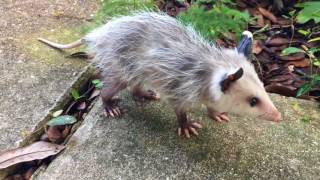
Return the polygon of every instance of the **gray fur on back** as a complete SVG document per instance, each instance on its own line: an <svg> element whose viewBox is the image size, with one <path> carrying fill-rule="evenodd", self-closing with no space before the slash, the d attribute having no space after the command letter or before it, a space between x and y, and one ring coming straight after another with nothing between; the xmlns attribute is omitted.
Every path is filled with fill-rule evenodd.
<svg viewBox="0 0 320 180"><path fill-rule="evenodd" d="M191 26L185 26L175 19L163 14L147 12L117 18L110 21L105 25L97 29L90 33L84 38L89 47L96 55L94 62L101 70L104 78L109 78L118 79L129 83L129 85L146 84L154 88L171 101L177 107L185 108L204 97L202 97L208 90L212 74L220 68L235 67L237 63L230 60L221 50L202 38Z"/></svg>

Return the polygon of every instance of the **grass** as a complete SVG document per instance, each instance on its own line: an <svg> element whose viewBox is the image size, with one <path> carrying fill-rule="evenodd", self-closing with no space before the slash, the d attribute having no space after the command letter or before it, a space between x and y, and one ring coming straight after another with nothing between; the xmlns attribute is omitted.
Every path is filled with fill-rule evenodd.
<svg viewBox="0 0 320 180"><path fill-rule="evenodd" d="M94 17L93 22L92 24L83 28L83 32L85 33L101 25L106 23L107 21L113 17L119 16L126 15L130 14L130 12L142 10L154 9L155 5L154 0L101 0L100 8L99 9Z"/></svg>

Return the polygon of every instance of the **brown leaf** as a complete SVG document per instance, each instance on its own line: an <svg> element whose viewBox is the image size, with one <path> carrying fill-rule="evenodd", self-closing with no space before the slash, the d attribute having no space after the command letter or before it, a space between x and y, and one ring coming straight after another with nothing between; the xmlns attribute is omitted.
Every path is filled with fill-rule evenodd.
<svg viewBox="0 0 320 180"><path fill-rule="evenodd" d="M37 169L34 167L29 168L28 170L24 175L24 179L29 180L35 171Z"/></svg>
<svg viewBox="0 0 320 180"><path fill-rule="evenodd" d="M50 143L41 141L38 141L28 146L11 150L6 151L0 154L0 169L3 169L8 167L19 163L24 162L40 159L43 159L49 156L55 155L61 151L65 148L64 146Z"/></svg>
<svg viewBox="0 0 320 180"><path fill-rule="evenodd" d="M86 102L82 102L77 106L77 110L84 110L87 106Z"/></svg>
<svg viewBox="0 0 320 180"><path fill-rule="evenodd" d="M254 40L253 43L252 52L255 54L260 54L263 49L262 46L262 42L259 40Z"/></svg>
<svg viewBox="0 0 320 180"><path fill-rule="evenodd" d="M285 85L283 85L279 83L275 83L265 86L266 91L270 93L276 93L281 94L287 96L295 96L296 92L296 88L291 86Z"/></svg>
<svg viewBox="0 0 320 180"><path fill-rule="evenodd" d="M305 58L305 59L297 61L291 61L285 64L285 66L293 65L295 67L301 67L299 68L309 67L311 63L310 64L310 60Z"/></svg>
<svg viewBox="0 0 320 180"><path fill-rule="evenodd" d="M70 134L71 126L66 126L64 130L62 132L62 136L64 139Z"/></svg>
<svg viewBox="0 0 320 180"><path fill-rule="evenodd" d="M286 48L287 48L287 45L282 45L280 46L276 46L270 47L271 51L275 53L275 52L280 51L281 51Z"/></svg>
<svg viewBox="0 0 320 180"><path fill-rule="evenodd" d="M48 139L52 142L57 143L62 142L63 138L62 136L63 136L61 132L58 128L57 126L50 126L46 132L47 136L48 134Z"/></svg>
<svg viewBox="0 0 320 180"><path fill-rule="evenodd" d="M257 24L256 22L257 26L262 27L266 26L265 25L265 22L264 17L260 14L256 16L257 18Z"/></svg>
<svg viewBox="0 0 320 180"><path fill-rule="evenodd" d="M280 60L287 61L296 61L301 60L305 58L305 54L303 53L297 53L286 56L280 56L280 53L278 53L278 57Z"/></svg>
<svg viewBox="0 0 320 180"><path fill-rule="evenodd" d="M281 82L286 81L290 79L293 79L293 75L289 74L285 74L287 75L283 75L275 76L270 79L267 80L270 82Z"/></svg>
<svg viewBox="0 0 320 180"><path fill-rule="evenodd" d="M258 9L261 14L265 17L267 18L274 23L277 23L277 18L269 11L261 7L258 8Z"/></svg>
<svg viewBox="0 0 320 180"><path fill-rule="evenodd" d="M290 43L290 40L286 38L276 37L278 38L273 38L269 40L266 41L266 45L271 46L279 46Z"/></svg>
<svg viewBox="0 0 320 180"><path fill-rule="evenodd" d="M96 97L100 95L100 90L96 89L92 92L92 93L88 99L89 100L91 100Z"/></svg>
<svg viewBox="0 0 320 180"><path fill-rule="evenodd" d="M267 69L267 73L269 73L276 70L280 68L279 64L273 63L275 64L268 64L266 65L268 70Z"/></svg>

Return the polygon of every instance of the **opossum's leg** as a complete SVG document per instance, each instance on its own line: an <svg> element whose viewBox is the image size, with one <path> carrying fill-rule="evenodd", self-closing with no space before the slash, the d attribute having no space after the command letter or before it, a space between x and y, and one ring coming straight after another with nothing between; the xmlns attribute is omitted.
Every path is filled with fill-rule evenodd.
<svg viewBox="0 0 320 180"><path fill-rule="evenodd" d="M127 87L127 83L126 82L113 80L114 81L104 81L104 86L101 91L101 96L105 110L105 116L108 117L118 117L121 115L121 111L119 105L118 106L120 99L116 98L113 98L113 96L117 94L120 91Z"/></svg>
<svg viewBox="0 0 320 180"><path fill-rule="evenodd" d="M183 135L187 137L188 138L190 138L190 134L196 135L197 136L198 134L197 129L201 129L202 127L203 126L199 123L197 122L188 121L187 117L186 112L181 110L175 109L175 111L179 125L178 131L178 135L181 136Z"/></svg>
<svg viewBox="0 0 320 180"><path fill-rule="evenodd" d="M140 85L137 85L132 88L132 92L133 98L136 102L142 105L147 102L153 100L159 100L161 95L152 90L147 90L143 89L142 85L138 84Z"/></svg>
<svg viewBox="0 0 320 180"><path fill-rule="evenodd" d="M209 117L214 120L218 122L229 122L230 120L227 113L226 112L220 113L216 111L212 108L207 106L207 109Z"/></svg>

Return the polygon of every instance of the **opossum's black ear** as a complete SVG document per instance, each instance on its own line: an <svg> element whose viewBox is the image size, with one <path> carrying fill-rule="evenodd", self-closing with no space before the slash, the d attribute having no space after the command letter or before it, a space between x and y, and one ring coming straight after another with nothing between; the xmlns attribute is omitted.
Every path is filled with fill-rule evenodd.
<svg viewBox="0 0 320 180"><path fill-rule="evenodd" d="M242 77L243 73L243 69L241 68L238 69L240 70L237 70L234 74L228 75L225 79L220 82L222 92L224 92L229 88L231 83L234 82Z"/></svg>
<svg viewBox="0 0 320 180"><path fill-rule="evenodd" d="M242 53L243 54L248 58L252 52L253 36L251 32L249 31L244 31L242 34L242 35L241 39L237 47L237 49L238 53Z"/></svg>

